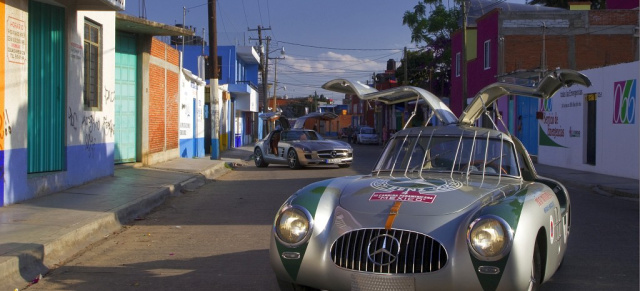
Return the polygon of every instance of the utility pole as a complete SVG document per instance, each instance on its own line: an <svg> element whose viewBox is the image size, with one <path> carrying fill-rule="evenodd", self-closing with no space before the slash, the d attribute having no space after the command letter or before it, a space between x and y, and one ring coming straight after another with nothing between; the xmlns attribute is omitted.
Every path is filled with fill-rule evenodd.
<svg viewBox="0 0 640 291"><path fill-rule="evenodd" d="M466 54L467 38L467 16L466 1L463 1L462 4L463 19L462 36L463 40L462 41L462 52L461 50L462 58L462 65L461 63L462 71L462 87L461 114L465 110L466 106L467 92L467 58Z"/></svg>
<svg viewBox="0 0 640 291"><path fill-rule="evenodd" d="M183 6L183 17L182 28L185 29L186 29L185 19L186 17L186 7ZM184 54L185 39L186 35L182 35L182 53Z"/></svg>
<svg viewBox="0 0 640 291"><path fill-rule="evenodd" d="M259 25L256 29L248 29L248 31L258 31L258 38L260 50L260 63L261 67L262 89L261 87L263 103L262 113L267 112L267 107L268 103L267 98L268 91L267 82L267 73L266 54L267 50L263 47L263 43L262 30L271 30L271 27L265 28ZM257 125L259 138L265 137L267 133L266 130L263 130L263 126L261 126L259 119L255 121L259 122ZM256 39L250 38L251 41Z"/></svg>
<svg viewBox="0 0 640 291"><path fill-rule="evenodd" d="M403 85L408 85L408 61L407 48L405 45L404 50L404 61L403 65L404 69L404 76Z"/></svg>
<svg viewBox="0 0 640 291"><path fill-rule="evenodd" d="M269 49L271 37L267 37L266 40L266 44L265 55L264 59L265 63L263 70L264 70L264 77L263 81L264 97L265 105L264 112L268 111L268 66L269 58Z"/></svg>
<svg viewBox="0 0 640 291"><path fill-rule="evenodd" d="M216 0L210 0L208 3L208 17L209 39L210 44L209 51L209 66L211 79L210 80L210 92L211 114L211 159L216 160L220 159L219 132L220 134L219 123L220 115L219 106L221 101L218 83L218 64L217 47Z"/></svg>
<svg viewBox="0 0 640 291"><path fill-rule="evenodd" d="M541 64L541 68L542 74L544 74L546 70L546 28L546 23L544 22L542 22L542 28L543 32L542 41L542 45Z"/></svg>
<svg viewBox="0 0 640 291"><path fill-rule="evenodd" d="M263 46L263 42L262 31L265 30L271 30L271 27L265 28L259 25L256 29L248 29L248 31L258 31L258 38L260 50L260 63L262 67L261 74L262 80L263 108L262 113L266 112L267 104L267 84L266 77L267 79L266 66L266 56L265 52L268 52L268 47L266 51ZM256 40L251 38L250 38L250 40Z"/></svg>

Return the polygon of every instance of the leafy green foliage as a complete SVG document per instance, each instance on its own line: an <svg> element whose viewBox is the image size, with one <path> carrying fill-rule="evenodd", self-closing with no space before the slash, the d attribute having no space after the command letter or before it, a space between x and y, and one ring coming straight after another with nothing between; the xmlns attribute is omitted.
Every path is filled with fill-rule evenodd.
<svg viewBox="0 0 640 291"><path fill-rule="evenodd" d="M411 41L421 47L421 51L408 53L408 74L407 79L411 85L418 86L428 90L439 96L448 96L451 70L451 34L459 29L458 21L463 16L459 7L447 9L441 0L422 0L415 6L413 11L406 11L403 17L403 24L408 26L411 31ZM398 70L397 76L399 81L405 78L403 64Z"/></svg>

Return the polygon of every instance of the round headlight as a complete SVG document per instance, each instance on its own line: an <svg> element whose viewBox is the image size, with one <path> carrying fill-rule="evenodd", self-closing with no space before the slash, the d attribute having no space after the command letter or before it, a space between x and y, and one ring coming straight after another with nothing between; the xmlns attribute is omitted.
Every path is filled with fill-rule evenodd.
<svg viewBox="0 0 640 291"><path fill-rule="evenodd" d="M291 247L299 245L303 243L308 239L312 226L310 215L304 208L290 206L283 209L279 214L275 222L274 228L277 238L283 243Z"/></svg>
<svg viewBox="0 0 640 291"><path fill-rule="evenodd" d="M478 218L471 223L467 236L467 241L473 253L478 259L488 261L493 261L501 259L508 251L511 245L512 239L512 232L510 226L500 217L490 215Z"/></svg>

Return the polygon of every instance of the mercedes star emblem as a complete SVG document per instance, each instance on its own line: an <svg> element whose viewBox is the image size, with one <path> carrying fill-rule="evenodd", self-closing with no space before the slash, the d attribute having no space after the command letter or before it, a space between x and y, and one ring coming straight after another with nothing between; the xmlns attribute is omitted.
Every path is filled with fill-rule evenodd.
<svg viewBox="0 0 640 291"><path fill-rule="evenodd" d="M400 252L400 244L399 240L392 236L387 234L382 234L377 236L370 240L367 249L368 259L373 263L377 265L384 266L390 265L396 261L398 256Z"/></svg>

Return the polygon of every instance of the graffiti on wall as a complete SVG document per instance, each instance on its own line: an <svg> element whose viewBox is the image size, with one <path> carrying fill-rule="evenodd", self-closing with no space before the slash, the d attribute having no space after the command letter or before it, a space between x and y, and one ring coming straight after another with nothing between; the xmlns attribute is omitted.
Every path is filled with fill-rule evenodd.
<svg viewBox="0 0 640 291"><path fill-rule="evenodd" d="M12 131L11 123L9 117L7 109L6 108L2 117L2 120L4 128L3 138L4 137L11 135Z"/></svg>
<svg viewBox="0 0 640 291"><path fill-rule="evenodd" d="M636 91L636 81L638 81L634 79L632 80L614 82L614 102L613 106L614 110L613 115L613 124L635 124Z"/></svg>
<svg viewBox="0 0 640 291"><path fill-rule="evenodd" d="M106 86L104 89L103 97L103 101L106 103L111 102L111 103L115 102L115 90L109 90Z"/></svg>
<svg viewBox="0 0 640 291"><path fill-rule="evenodd" d="M107 118L106 116L101 119L92 114L82 115L79 118L77 113L72 111L70 107L68 109L67 120L70 128L77 132L80 129L83 140L84 149L88 152L89 157L93 157L95 154L95 148L97 141L98 143L100 133L102 133L106 136L113 136L115 131L115 122L111 119Z"/></svg>
<svg viewBox="0 0 640 291"><path fill-rule="evenodd" d="M77 123L78 117L77 119L77 114L71 110L71 107L68 107L67 120L68 118L69 126L71 127L75 130L77 131Z"/></svg>

